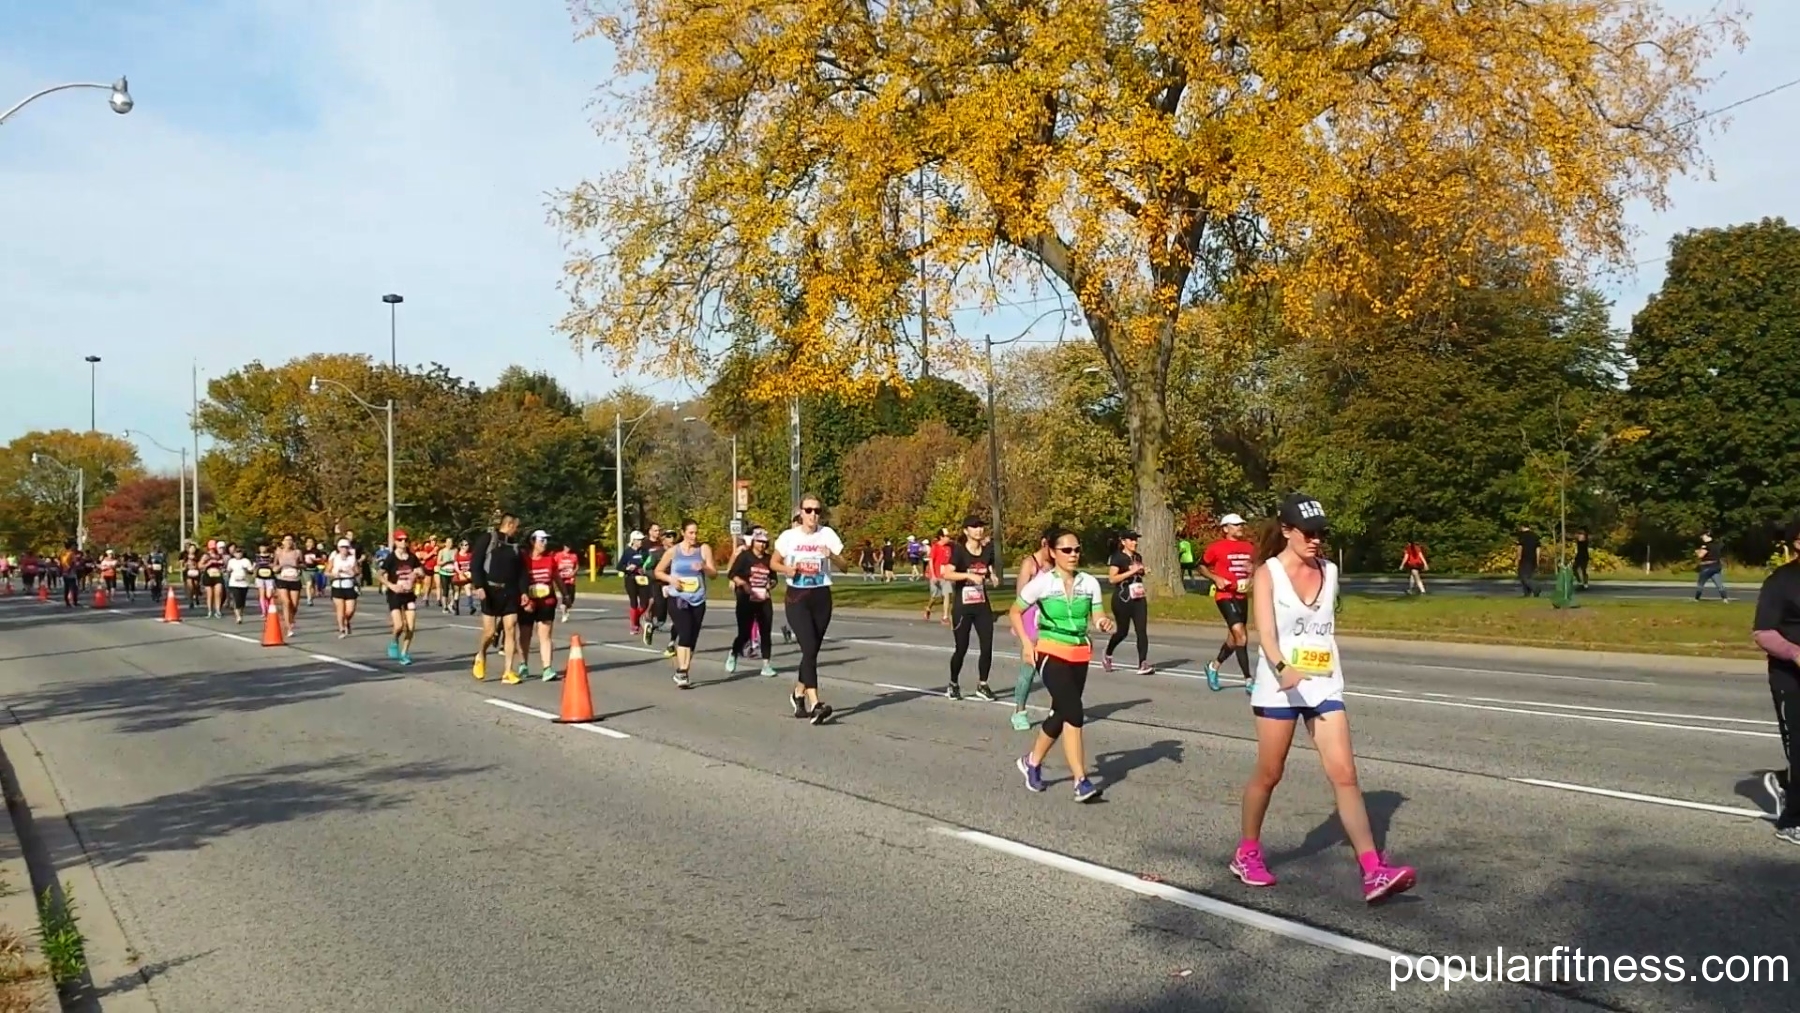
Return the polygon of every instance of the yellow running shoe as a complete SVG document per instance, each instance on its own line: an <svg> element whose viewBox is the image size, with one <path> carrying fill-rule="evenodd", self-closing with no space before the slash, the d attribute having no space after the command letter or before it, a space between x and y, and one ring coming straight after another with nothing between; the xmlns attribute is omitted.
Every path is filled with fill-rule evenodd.
<svg viewBox="0 0 1800 1013"><path fill-rule="evenodd" d="M514 671L508 671L502 678L502 683L506 685L515 685L519 684L524 680Z"/></svg>
<svg viewBox="0 0 1800 1013"><path fill-rule="evenodd" d="M472 668L472 675L475 680L480 681L485 680L487 676L485 658L477 658L474 662Z"/></svg>

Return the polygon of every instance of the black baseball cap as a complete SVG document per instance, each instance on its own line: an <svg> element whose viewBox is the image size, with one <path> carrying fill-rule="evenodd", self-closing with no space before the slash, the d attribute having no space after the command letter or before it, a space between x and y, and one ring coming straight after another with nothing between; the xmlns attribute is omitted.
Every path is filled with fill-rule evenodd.
<svg viewBox="0 0 1800 1013"><path fill-rule="evenodd" d="M1314 498L1304 493L1297 492L1289 495L1282 503L1278 515L1282 524L1310 534L1323 534L1328 528L1328 521L1322 505Z"/></svg>
<svg viewBox="0 0 1800 1013"><path fill-rule="evenodd" d="M1137 531L1130 529L1126 529L1121 531L1117 534L1117 538L1121 540L1136 540L1141 537Z"/></svg>
<svg viewBox="0 0 1800 1013"><path fill-rule="evenodd" d="M982 518L976 515L970 514L963 519L962 527L966 529L971 528L986 528L986 521Z"/></svg>

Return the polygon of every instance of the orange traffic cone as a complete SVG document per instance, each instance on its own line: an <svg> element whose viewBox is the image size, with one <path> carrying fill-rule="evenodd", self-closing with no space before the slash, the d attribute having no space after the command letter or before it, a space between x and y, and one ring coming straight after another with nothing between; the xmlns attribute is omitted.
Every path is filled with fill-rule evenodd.
<svg viewBox="0 0 1800 1013"><path fill-rule="evenodd" d="M166 623L181 623L179 604L174 587L169 587L162 616L160 621Z"/></svg>
<svg viewBox="0 0 1800 1013"><path fill-rule="evenodd" d="M279 615L277 611L272 610L266 614L261 643L265 647L279 647L286 646L285 639Z"/></svg>
<svg viewBox="0 0 1800 1013"><path fill-rule="evenodd" d="M590 723L598 720L593 706L588 679L588 673L580 637L574 634L571 639L565 674L558 724Z"/></svg>
<svg viewBox="0 0 1800 1013"><path fill-rule="evenodd" d="M50 590L47 582L38 584L37 600L42 601L50 601Z"/></svg>
<svg viewBox="0 0 1800 1013"><path fill-rule="evenodd" d="M104 585L100 585L95 588L92 600L92 608L99 609L104 609L109 608L111 604L108 592Z"/></svg>

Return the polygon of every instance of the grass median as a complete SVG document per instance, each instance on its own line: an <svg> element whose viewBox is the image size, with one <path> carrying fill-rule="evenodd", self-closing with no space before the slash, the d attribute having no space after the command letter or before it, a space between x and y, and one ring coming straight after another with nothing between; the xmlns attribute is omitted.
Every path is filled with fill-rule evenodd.
<svg viewBox="0 0 1800 1013"><path fill-rule="evenodd" d="M1750 642L1754 606L1749 602L1636 599L1585 599L1577 595L1577 608L1556 610L1548 597L1531 599L1515 596L1454 595L1410 597L1394 592L1347 592L1338 611L1338 631L1346 635L1429 641L1756 659L1762 655ZM834 600L841 607L890 610L921 616L927 593L922 581L864 582L853 577L834 584ZM1213 600L1205 594L1190 594L1178 600L1151 602L1151 622L1182 622L1219 627L1219 616ZM616 577L580 582L583 592L621 594L623 587ZM708 594L715 600L729 600L730 590L723 580L712 582ZM1010 589L995 593L996 606L1010 605Z"/></svg>

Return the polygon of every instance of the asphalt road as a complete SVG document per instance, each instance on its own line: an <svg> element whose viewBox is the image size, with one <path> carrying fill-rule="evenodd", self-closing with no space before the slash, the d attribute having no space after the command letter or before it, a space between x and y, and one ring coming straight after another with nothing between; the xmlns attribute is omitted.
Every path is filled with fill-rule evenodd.
<svg viewBox="0 0 1800 1013"><path fill-rule="evenodd" d="M1421 871L1418 890L1381 908L1367 908L1313 754L1296 749L1264 834L1279 887L1253 892L1227 874L1252 729L1241 689L1210 693L1198 675L1206 644L1163 636L1152 650L1160 675L1095 675L1088 693L1102 804L1077 806L1056 760L1048 794L1026 793L1011 765L1027 739L1007 726L1008 705L927 696L944 681L949 633L933 622L840 617L827 644L825 696L839 708L836 723L818 728L787 716L787 680L723 673L724 621L712 617L693 691L676 691L660 653L626 641L617 612L578 615L608 736L500 706L556 711L560 685L475 683L466 672L471 622L428 613L412 669L392 667L373 624L347 641L331 637L324 604L306 613L293 648L260 648L254 623L156 624L151 608L80 612L0 598L0 692L43 758L150 984L129 989L162 1011L911 1011L1392 1010L1389 954L1547 956L1559 945L1606 957L1679 956L1696 979L1707 956L1786 956L1789 982L1554 981L1547 962L1534 982L1399 984L1407 1009L1794 1010L1796 850L1773 839L1756 784L1781 752L1759 675L1461 661L1416 644L1346 662L1363 783L1383 846ZM1016 664L996 658L993 687L1006 697Z"/></svg>

